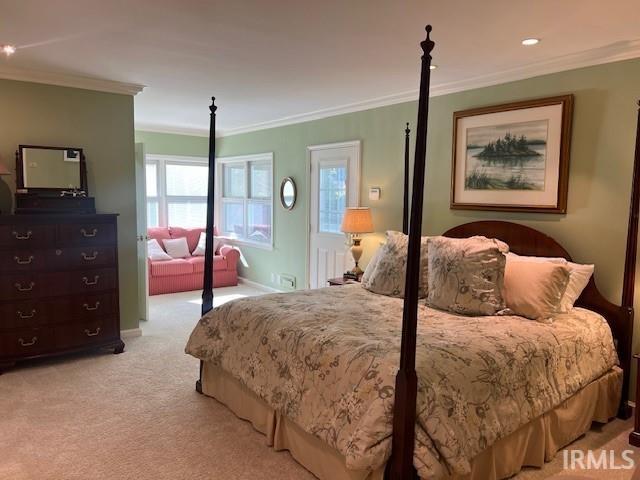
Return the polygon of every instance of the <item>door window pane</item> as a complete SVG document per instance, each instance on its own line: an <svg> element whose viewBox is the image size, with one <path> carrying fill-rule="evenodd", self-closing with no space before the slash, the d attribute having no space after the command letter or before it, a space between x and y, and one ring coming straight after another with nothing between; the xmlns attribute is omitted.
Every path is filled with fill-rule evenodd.
<svg viewBox="0 0 640 480"><path fill-rule="evenodd" d="M190 228L195 227L204 227L206 224L206 214L207 206L206 201L198 202L194 201L182 202L171 202L170 199L167 205L168 215L168 225L178 227Z"/></svg>
<svg viewBox="0 0 640 480"><path fill-rule="evenodd" d="M148 163L145 165L146 183L146 195L149 197L157 197L157 164Z"/></svg>
<svg viewBox="0 0 640 480"><path fill-rule="evenodd" d="M172 196L207 196L208 178L208 166L204 165L166 164L166 177L167 195Z"/></svg>
<svg viewBox="0 0 640 480"><path fill-rule="evenodd" d="M147 200L147 227L159 227L159 207L157 199Z"/></svg>
<svg viewBox="0 0 640 480"><path fill-rule="evenodd" d="M247 236L248 240L260 243L271 243L271 204L263 202L256 202L248 201L248 227Z"/></svg>
<svg viewBox="0 0 640 480"><path fill-rule="evenodd" d="M271 186L272 180L271 169L271 165L267 163L250 163L250 180L251 198L261 198L265 199L271 197Z"/></svg>
<svg viewBox="0 0 640 480"><path fill-rule="evenodd" d="M230 233L240 238L244 237L244 206L243 202L224 202L224 211L223 215L224 219L224 223L223 228L225 233Z"/></svg>
<svg viewBox="0 0 640 480"><path fill-rule="evenodd" d="M223 170L223 195L226 197L245 197L245 169L244 164L240 165L224 165Z"/></svg>
<svg viewBox="0 0 640 480"><path fill-rule="evenodd" d="M319 168L319 180L320 180L318 213L319 217L319 231L329 233L341 233L340 228L344 211L346 207L346 190L347 168L344 166L327 166Z"/></svg>

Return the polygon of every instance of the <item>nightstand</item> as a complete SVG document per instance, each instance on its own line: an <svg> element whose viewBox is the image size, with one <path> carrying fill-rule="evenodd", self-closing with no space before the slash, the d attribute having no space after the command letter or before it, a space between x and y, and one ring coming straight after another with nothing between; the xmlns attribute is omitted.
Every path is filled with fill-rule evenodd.
<svg viewBox="0 0 640 480"><path fill-rule="evenodd" d="M339 286L349 284L360 283L360 280L349 279L345 279L342 277L338 277L334 278L328 279L329 286Z"/></svg>

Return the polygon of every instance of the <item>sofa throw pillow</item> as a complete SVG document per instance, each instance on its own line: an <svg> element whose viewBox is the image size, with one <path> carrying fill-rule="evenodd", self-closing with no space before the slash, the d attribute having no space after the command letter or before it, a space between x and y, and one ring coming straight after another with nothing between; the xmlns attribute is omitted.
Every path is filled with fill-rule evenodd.
<svg viewBox="0 0 640 480"><path fill-rule="evenodd" d="M186 258L191 256L190 254L186 237L179 237L181 238L169 239L163 239L163 243L165 248L167 252L173 259L177 259Z"/></svg>
<svg viewBox="0 0 640 480"><path fill-rule="evenodd" d="M505 275L505 298L507 308L514 314L540 321L549 321L553 316L561 311L561 302L570 278L570 271L567 265L559 263L530 261L516 256L507 256Z"/></svg>
<svg viewBox="0 0 640 480"><path fill-rule="evenodd" d="M206 240L206 232L201 232L196 248L192 251L192 256L205 256ZM214 236L214 254L218 254L219 250L223 243L220 237Z"/></svg>
<svg viewBox="0 0 640 480"><path fill-rule="evenodd" d="M148 258L152 261L165 261L170 260L173 258L165 252L160 245L156 239L151 239L147 241L147 250Z"/></svg>
<svg viewBox="0 0 640 480"><path fill-rule="evenodd" d="M515 257L519 260L523 261L538 262L546 262L556 264L565 265L569 271L569 281L560 303L559 313L566 313L570 311L581 294L586 287L594 272L594 264L579 264L567 261L565 258L557 257L548 257L520 256L513 253L507 255Z"/></svg>
<svg viewBox="0 0 640 480"><path fill-rule="evenodd" d="M363 275L362 283L364 288L374 293L394 297L404 298L408 247L408 236L400 232L388 231L386 235L386 243L379 248L376 263L367 276ZM429 237L422 237L421 244L421 265L419 289L419 296L422 298L426 296L428 288L427 279L427 241Z"/></svg>
<svg viewBox="0 0 640 480"><path fill-rule="evenodd" d="M479 236L460 239L436 237L429 240L428 255L428 279L429 289L427 302L430 306L464 315L494 315L505 308L504 289L505 254L508 247L504 242Z"/></svg>

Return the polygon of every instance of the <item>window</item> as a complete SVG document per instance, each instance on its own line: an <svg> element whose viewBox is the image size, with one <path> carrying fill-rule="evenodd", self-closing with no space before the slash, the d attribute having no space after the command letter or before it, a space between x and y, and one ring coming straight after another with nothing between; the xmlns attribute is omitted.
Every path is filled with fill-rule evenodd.
<svg viewBox="0 0 640 480"><path fill-rule="evenodd" d="M347 181L347 169L346 165L326 165L319 168L319 231L321 232L342 234L340 228L346 205Z"/></svg>
<svg viewBox="0 0 640 480"><path fill-rule="evenodd" d="M273 155L270 153L248 156L218 159L220 171L219 175L221 186L217 190L218 209L222 234L240 241L270 247L272 246L273 190Z"/></svg>
<svg viewBox="0 0 640 480"><path fill-rule="evenodd" d="M149 227L159 226L192 227L204 227L206 222L208 175L208 168L207 159L194 157L173 157L148 155L146 165L147 213L147 223Z"/></svg>

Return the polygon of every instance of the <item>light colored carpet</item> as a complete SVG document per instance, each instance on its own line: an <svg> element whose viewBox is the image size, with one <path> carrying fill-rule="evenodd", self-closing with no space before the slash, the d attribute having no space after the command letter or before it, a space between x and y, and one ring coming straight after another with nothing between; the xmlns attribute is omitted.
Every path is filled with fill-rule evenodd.
<svg viewBox="0 0 640 480"><path fill-rule="evenodd" d="M125 354L87 354L47 361L24 364L0 376L0 480L51 480L136 479L142 480L253 479L305 480L315 478L296 463L287 452L276 452L265 445L265 438L247 423L238 419L224 406L194 391L199 362L183 353L185 342L200 313L199 291L179 294L151 297L150 321L142 325L144 336L128 340ZM619 452L627 448L626 438L631 424L615 420L597 433L591 431L570 448L612 448ZM624 480L631 478L629 470L585 472L562 472L562 453L542 470L529 469L517 476L517 480L536 480L557 476L563 480L580 473L582 477ZM244 286L216 289L217 303L263 292Z"/></svg>

